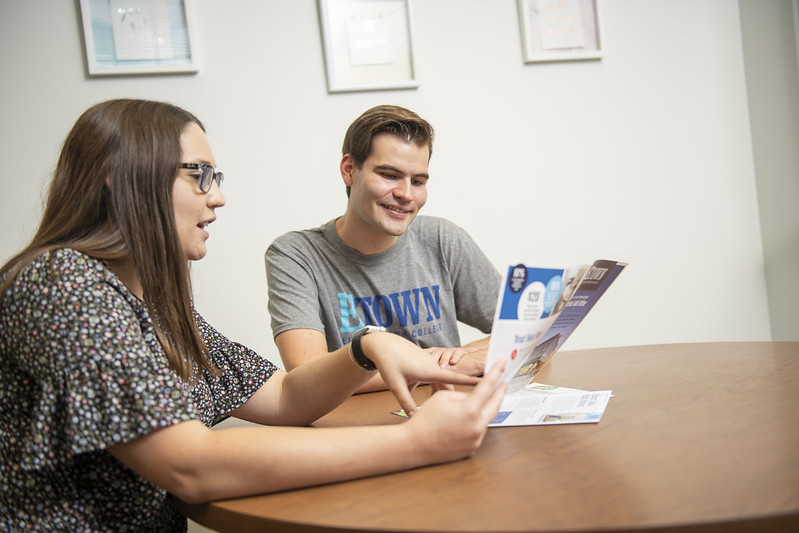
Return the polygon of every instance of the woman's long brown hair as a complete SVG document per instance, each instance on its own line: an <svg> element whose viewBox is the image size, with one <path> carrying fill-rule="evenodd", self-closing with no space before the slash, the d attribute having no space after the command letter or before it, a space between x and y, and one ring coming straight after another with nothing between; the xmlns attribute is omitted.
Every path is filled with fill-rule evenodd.
<svg viewBox="0 0 799 533"><path fill-rule="evenodd" d="M192 122L204 129L199 120L189 112L168 103L118 98L95 105L81 115L66 138L50 187L45 209L38 230L30 243L0 269L0 275L8 273L0 288L0 302L20 271L36 257L49 250L72 248L100 260L110 260L131 257L141 281L144 300L152 317L157 334L171 366L184 380L191 379L195 368L215 372L194 320L188 261L184 258L175 225L172 202L172 189L181 156L180 137L185 127Z"/></svg>

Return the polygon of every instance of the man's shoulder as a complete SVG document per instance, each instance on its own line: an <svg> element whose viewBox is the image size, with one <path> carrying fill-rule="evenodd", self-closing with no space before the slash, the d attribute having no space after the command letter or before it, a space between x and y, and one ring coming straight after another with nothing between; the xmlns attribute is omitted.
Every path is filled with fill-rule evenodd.
<svg viewBox="0 0 799 533"><path fill-rule="evenodd" d="M448 219L436 216L422 215L418 215L409 228L409 231L423 238L429 238L434 235L441 236L450 235L454 233L466 233L463 229L455 223Z"/></svg>
<svg viewBox="0 0 799 533"><path fill-rule="evenodd" d="M284 233L273 240L268 249L280 249L300 247L309 243L323 241L326 224L317 227L299 230L294 230Z"/></svg>

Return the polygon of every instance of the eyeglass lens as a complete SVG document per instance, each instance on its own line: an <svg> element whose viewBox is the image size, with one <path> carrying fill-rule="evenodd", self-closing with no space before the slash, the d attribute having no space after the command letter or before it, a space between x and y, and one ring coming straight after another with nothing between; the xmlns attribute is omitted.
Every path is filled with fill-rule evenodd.
<svg viewBox="0 0 799 533"><path fill-rule="evenodd" d="M196 169L201 171L199 186L202 192L206 193L210 191L213 181L215 180L220 188L224 180L224 176L222 172L215 172L215 169L209 165L202 163L181 163L179 168Z"/></svg>
<svg viewBox="0 0 799 533"><path fill-rule="evenodd" d="M200 187L203 192L209 192L211 188L213 180L216 180L218 186L221 187L224 177L223 172L215 172L215 169L209 165L204 165L202 168L202 174L200 182Z"/></svg>

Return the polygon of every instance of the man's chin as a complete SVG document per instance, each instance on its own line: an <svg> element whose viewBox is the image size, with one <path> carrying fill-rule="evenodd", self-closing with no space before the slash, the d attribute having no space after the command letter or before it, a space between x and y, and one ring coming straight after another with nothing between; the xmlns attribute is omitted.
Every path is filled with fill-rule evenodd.
<svg viewBox="0 0 799 533"><path fill-rule="evenodd" d="M384 231L388 234L397 237L403 235L415 218L416 214L410 214L402 220L392 219L386 220L384 224L382 224Z"/></svg>
<svg viewBox="0 0 799 533"><path fill-rule="evenodd" d="M385 233L390 236L397 237L402 236L407 230L410 224L410 223L399 225L394 224L392 225L388 225L383 227Z"/></svg>

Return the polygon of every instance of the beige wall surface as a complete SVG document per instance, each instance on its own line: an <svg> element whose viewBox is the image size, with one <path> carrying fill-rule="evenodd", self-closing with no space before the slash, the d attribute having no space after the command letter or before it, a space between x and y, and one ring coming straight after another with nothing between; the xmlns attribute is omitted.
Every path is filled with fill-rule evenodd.
<svg viewBox="0 0 799 533"><path fill-rule="evenodd" d="M796 29L798 12L796 0L740 0L745 65L760 218L762 230L772 336L774 340L799 341L799 281L795 278L799 270L799 76Z"/></svg>
<svg viewBox="0 0 799 533"><path fill-rule="evenodd" d="M60 0L3 0L0 4L1 140L0 258L5 260L29 239L37 224L46 185L63 139L78 115L93 102L116 97L139 97L172 101L194 112L205 122L220 170L224 171L227 202L211 230L208 256L193 267L197 308L219 330L277 361L267 313L263 252L270 242L285 231L317 225L343 212L346 197L337 169L342 136L350 121L373 104L392 103L411 107L438 128L425 213L449 218L467 229L498 266L513 262L571 263L611 257L631 264L567 344L566 349L630 344L771 339L771 329L757 187L738 2L723 0L599 0L600 29L604 54L602 60L524 64L516 0L415 1L413 13L418 89L327 94L316 1L312 0L195 0L191 3L201 67L197 74L87 77L79 3Z"/></svg>
<svg viewBox="0 0 799 533"><path fill-rule="evenodd" d="M419 89L331 94L327 92L316 2L312 0L192 0L200 64L198 74L88 77L78 0L0 0L0 74L3 78L0 105L0 227L0 260L6 260L29 239L37 224L47 184L64 137L80 112L95 102L120 96L167 100L191 110L205 122L220 170L225 171L227 205L212 228L208 257L193 267L197 309L218 329L278 363L267 314L263 251L274 238L288 230L315 226L344 212L345 194L337 170L341 140L349 122L368 107L385 102L410 107L431 121L438 130L425 213L449 218L467 229L499 267L510 262L573 263L608 257L629 262L630 266L567 344L566 349L652 343L755 340L797 340L799 224L797 220L797 66L790 0L712 0L598 0L604 58L598 61L523 63L516 0L415 0L413 14Z"/></svg>

